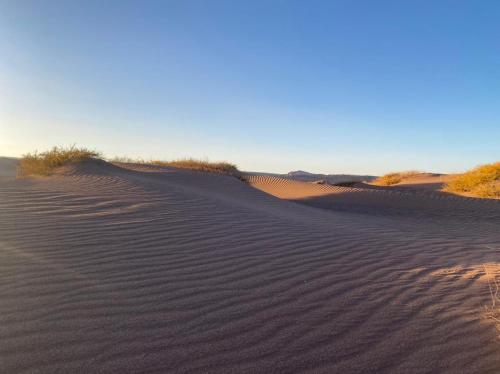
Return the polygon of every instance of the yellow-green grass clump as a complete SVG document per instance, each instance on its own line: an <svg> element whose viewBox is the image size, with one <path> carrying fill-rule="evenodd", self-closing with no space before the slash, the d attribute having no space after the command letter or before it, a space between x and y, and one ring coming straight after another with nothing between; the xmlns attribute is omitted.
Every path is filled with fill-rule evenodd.
<svg viewBox="0 0 500 374"><path fill-rule="evenodd" d="M408 171L404 172L395 172L386 174L380 177L373 181L374 184L379 185L388 186L400 183L401 182L405 179L415 176L422 173L416 171Z"/></svg>
<svg viewBox="0 0 500 374"><path fill-rule="evenodd" d="M209 161L190 158L182 159L170 161L152 161L152 164L163 166L168 166L202 171L223 174L240 177L241 173L235 164L225 162L211 162Z"/></svg>
<svg viewBox="0 0 500 374"><path fill-rule="evenodd" d="M56 147L41 153L36 151L32 153L28 153L22 156L18 166L18 176L41 175L49 175L57 168L69 162L80 161L97 158L101 156L100 152L93 151L86 148L79 148L75 146L65 147Z"/></svg>
<svg viewBox="0 0 500 374"><path fill-rule="evenodd" d="M482 165L462 174L455 176L447 185L444 190L448 192L470 195L471 196L491 198L500 198L500 162L496 162L494 163Z"/></svg>

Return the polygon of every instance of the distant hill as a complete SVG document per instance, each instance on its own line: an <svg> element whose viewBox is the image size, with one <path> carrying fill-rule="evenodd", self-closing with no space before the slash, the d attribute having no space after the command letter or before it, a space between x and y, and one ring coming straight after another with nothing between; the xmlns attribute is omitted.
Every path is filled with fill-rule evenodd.
<svg viewBox="0 0 500 374"><path fill-rule="evenodd" d="M316 174L303 171L293 171L283 176L286 178L308 182L312 182L321 180L331 184L347 182L368 182L374 180L377 176L365 175L337 174Z"/></svg>
<svg viewBox="0 0 500 374"><path fill-rule="evenodd" d="M257 172L250 172L247 174L258 175L262 175L273 176L295 180L309 182L323 181L327 183L332 184L348 182L368 182L374 180L377 176L365 175L337 174L316 174L301 170L291 171L286 174L263 173Z"/></svg>
<svg viewBox="0 0 500 374"><path fill-rule="evenodd" d="M289 176L311 176L315 174L306 171L298 170L296 171L291 171L288 173L286 174Z"/></svg>

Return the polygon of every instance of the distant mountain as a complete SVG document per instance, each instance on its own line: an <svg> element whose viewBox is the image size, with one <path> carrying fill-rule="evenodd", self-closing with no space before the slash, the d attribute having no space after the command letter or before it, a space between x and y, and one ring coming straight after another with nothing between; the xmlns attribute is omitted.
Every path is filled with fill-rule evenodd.
<svg viewBox="0 0 500 374"><path fill-rule="evenodd" d="M291 171L285 174L270 173L254 172L248 172L249 174L265 176L266 175L295 180L307 182L322 182L332 184L351 182L368 182L374 180L377 176L365 175L337 174L316 174L301 170Z"/></svg>
<svg viewBox="0 0 500 374"><path fill-rule="evenodd" d="M288 173L286 174L289 176L311 176L315 174L306 171L298 170L296 171L291 171Z"/></svg>
<svg viewBox="0 0 500 374"><path fill-rule="evenodd" d="M377 176L365 175L336 174L316 174L305 171L299 171L292 171L282 176L289 179L290 179L308 182L324 181L324 182L332 184L350 182L368 182L374 180Z"/></svg>

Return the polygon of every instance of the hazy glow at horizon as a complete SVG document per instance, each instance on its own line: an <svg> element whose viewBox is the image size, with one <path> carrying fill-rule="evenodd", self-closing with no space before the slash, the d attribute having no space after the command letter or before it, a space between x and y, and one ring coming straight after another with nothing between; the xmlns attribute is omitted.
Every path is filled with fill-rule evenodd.
<svg viewBox="0 0 500 374"><path fill-rule="evenodd" d="M216 1L124 2L84 2L76 4L34 1L2 1L0 11L0 155L18 156L25 152L74 143L102 151L107 156L123 156L160 159L191 157L233 161L246 170L285 172L298 169L327 173L381 174L388 171L414 169L438 172L456 172L500 159L500 80L496 37L500 32L500 3L489 1L479 5L451 2L408 4L381 1L253 2Z"/></svg>

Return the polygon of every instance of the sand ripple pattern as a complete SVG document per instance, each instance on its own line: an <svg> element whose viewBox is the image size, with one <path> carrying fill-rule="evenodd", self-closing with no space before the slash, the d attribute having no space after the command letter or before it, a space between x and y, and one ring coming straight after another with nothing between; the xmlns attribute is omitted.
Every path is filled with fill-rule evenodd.
<svg viewBox="0 0 500 374"><path fill-rule="evenodd" d="M482 199L452 195L440 192L422 189L418 190L405 189L394 187L382 187L359 184L361 188L335 186L335 185L309 183L276 177L266 176L248 175L246 178L251 185L274 196L312 206L340 211L364 213L362 214L420 217L456 218L460 220L467 219L472 219L498 223L500 219L500 200Z"/></svg>
<svg viewBox="0 0 500 374"><path fill-rule="evenodd" d="M481 314L489 299L484 264L492 273L498 272L500 241L497 221L476 220L474 215L460 215L461 225L445 215L414 216L349 212L315 208L280 199L230 177L168 169L130 170L99 163L69 168L55 177L0 182L0 373L479 373L500 373L500 342L493 323ZM494 208L486 207L487 214L498 214Z"/></svg>

